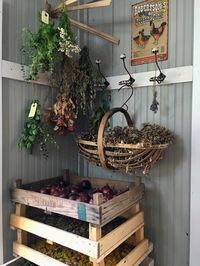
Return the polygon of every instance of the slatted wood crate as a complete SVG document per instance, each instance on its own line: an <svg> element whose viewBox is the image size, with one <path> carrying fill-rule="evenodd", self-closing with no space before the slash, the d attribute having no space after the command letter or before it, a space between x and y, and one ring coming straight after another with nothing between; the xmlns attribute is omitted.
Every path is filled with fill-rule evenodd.
<svg viewBox="0 0 200 266"><path fill-rule="evenodd" d="M38 182L15 188L12 193L12 199L16 203L16 213L11 215L11 227L17 230L17 241L13 243L13 251L15 255L20 256L39 265L51 266L66 265L39 252L31 248L27 245L27 233L33 234L46 240L51 243L56 243L89 256L94 266L105 266L104 259L108 255L121 244L126 241L131 241L134 246L133 250L120 262L115 266L139 266L149 254L149 244L148 240L144 238L144 214L140 211L139 202L143 195L144 191L144 187L141 183L139 178L134 186L129 183L110 181L107 182L111 185L114 184L120 188L128 186L129 190L103 204L101 192L94 195L94 205L86 204L42 194L37 192L38 187L44 186L45 184L54 183L58 178L45 181ZM59 229L33 220L26 217L25 206L27 205L32 206L47 211L49 211L89 222L89 239ZM123 214L126 216L127 220L105 236L102 236L102 226ZM92 179L92 184L96 187L103 184L107 181L98 179ZM74 177L70 183L80 181L81 177ZM84 210L84 215L78 213L81 208ZM67 178L69 182L69 176L67 173ZM33 189L31 191L26 189Z"/></svg>
<svg viewBox="0 0 200 266"><path fill-rule="evenodd" d="M125 190L125 192L104 203L103 202L92 205L84 203L43 194L39 193L38 192L41 187L45 187L46 185L50 185L62 179L63 177L58 177L28 184L22 185L20 179L16 184L16 188L12 192L12 199L14 202L42 209L48 212L58 213L59 214L78 219L94 224L103 226L118 216L126 210L127 210L135 203L142 199L144 192L144 186L139 180L135 183L106 180L107 179L86 178L91 181L92 185L97 188L103 186L107 183L111 186L113 186L117 189ZM76 184L85 178L72 175L71 176L67 170L66 172L64 178L69 184ZM94 197L97 197L94 193Z"/></svg>

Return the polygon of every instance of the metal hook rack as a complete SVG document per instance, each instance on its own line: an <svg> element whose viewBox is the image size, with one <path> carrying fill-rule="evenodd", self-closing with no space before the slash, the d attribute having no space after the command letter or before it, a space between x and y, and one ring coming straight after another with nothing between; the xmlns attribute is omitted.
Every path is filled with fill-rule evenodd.
<svg viewBox="0 0 200 266"><path fill-rule="evenodd" d="M158 82L156 83L160 84L165 80L166 76L161 70L161 68L159 67L157 55L158 54L158 50L157 48L153 48L152 51L152 52L155 56L155 62L158 69L160 73L159 76L152 77L150 78L150 82Z"/></svg>
<svg viewBox="0 0 200 266"><path fill-rule="evenodd" d="M98 69L99 72L101 76L104 80L104 82L100 84L98 84L98 86L105 90L108 86L109 87L110 84L104 75L101 70L100 63L101 65L101 60L99 59L97 59L96 62Z"/></svg>
<svg viewBox="0 0 200 266"><path fill-rule="evenodd" d="M119 92L122 88L126 88L125 87L131 88L131 94L128 98L123 104L121 107L122 108L126 107L127 112L128 111L128 107L127 103L131 98L133 95L134 91L134 87L132 86L135 81L135 80L131 75L126 66L126 61L125 63L126 55L127 54L121 54L120 58L123 62L124 69L125 69L129 76L129 79L127 80L120 81L119 84L121 86L118 90Z"/></svg>

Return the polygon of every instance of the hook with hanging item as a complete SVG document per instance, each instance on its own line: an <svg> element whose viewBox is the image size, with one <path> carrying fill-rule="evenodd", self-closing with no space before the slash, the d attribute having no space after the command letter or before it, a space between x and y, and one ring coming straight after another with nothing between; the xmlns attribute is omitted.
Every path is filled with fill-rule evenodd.
<svg viewBox="0 0 200 266"><path fill-rule="evenodd" d="M121 87L117 90L119 91L124 88L131 88L131 94L126 101L122 104L121 108L124 108L125 107L128 112L128 107L127 103L131 98L133 95L134 91L134 87L132 85L134 84L135 80L131 75L126 66L126 61L125 63L126 55L127 54L121 54L120 58L123 62L123 65L125 70L128 74L129 75L129 79L127 80L120 81L119 84Z"/></svg>
<svg viewBox="0 0 200 266"><path fill-rule="evenodd" d="M106 78L103 74L100 67L101 61L100 59L97 59L96 62L98 69L99 72L104 81L103 83L99 84L97 85L104 90L108 88L110 84Z"/></svg>
<svg viewBox="0 0 200 266"><path fill-rule="evenodd" d="M150 82L158 82L156 83L160 84L165 80L166 76L163 72L162 74L161 68L159 67L157 55L159 51L158 48L154 48L153 47L152 52L155 56L155 62L158 69L160 73L159 76L154 75L156 76L150 78Z"/></svg>

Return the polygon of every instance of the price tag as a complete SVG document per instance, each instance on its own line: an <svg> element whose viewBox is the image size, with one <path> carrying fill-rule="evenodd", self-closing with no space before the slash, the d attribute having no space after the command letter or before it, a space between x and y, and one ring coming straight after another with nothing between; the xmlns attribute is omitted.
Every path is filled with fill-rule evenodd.
<svg viewBox="0 0 200 266"><path fill-rule="evenodd" d="M35 116L37 108L37 103L32 103L31 108L29 114L30 115L27 117L32 118Z"/></svg>
<svg viewBox="0 0 200 266"><path fill-rule="evenodd" d="M48 24L49 24L49 15L46 11L42 11L41 15L41 19L43 23Z"/></svg>

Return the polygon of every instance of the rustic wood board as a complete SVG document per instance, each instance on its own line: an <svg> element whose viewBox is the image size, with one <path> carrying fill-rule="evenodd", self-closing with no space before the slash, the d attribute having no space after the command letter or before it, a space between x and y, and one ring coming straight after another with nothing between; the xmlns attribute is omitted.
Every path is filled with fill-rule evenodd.
<svg viewBox="0 0 200 266"><path fill-rule="evenodd" d="M140 186L134 187L133 188L133 189L126 192L120 195L120 200L116 197L115 197L111 200L101 205L102 210L102 223L103 225L109 222L113 219L120 215L130 208L137 202L143 198L144 192L144 185L142 184L138 185Z"/></svg>
<svg viewBox="0 0 200 266"><path fill-rule="evenodd" d="M90 205L85 203L81 203L76 201L70 200L43 194L36 192L20 189L16 189L12 191L12 199L14 202L24 204L29 206L38 208L47 211L45 212L50 212L59 214L92 223L96 224L100 224L101 222L100 207L95 205Z"/></svg>
<svg viewBox="0 0 200 266"><path fill-rule="evenodd" d="M54 259L50 257L24 245L16 242L14 242L13 245L13 250L14 254L18 255L26 259L27 260L32 262L40 266L67 266L67 264L65 264Z"/></svg>
<svg viewBox="0 0 200 266"><path fill-rule="evenodd" d="M23 258L19 257L16 258L2 265L3 266L22 266L25 261Z"/></svg>
<svg viewBox="0 0 200 266"><path fill-rule="evenodd" d="M99 261L100 261L108 255L122 243L124 242L140 228L144 226L144 212L140 212L118 227L102 238L98 241L100 246L100 256Z"/></svg>
<svg viewBox="0 0 200 266"><path fill-rule="evenodd" d="M154 266L154 260L152 258L148 257L139 265L142 266Z"/></svg>
<svg viewBox="0 0 200 266"><path fill-rule="evenodd" d="M135 185L134 187L134 183L104 179L99 179L88 177L80 177L73 175L69 176L69 171L66 171L64 177L68 184L76 184L85 179L91 180L92 186L98 188L103 186L108 183L112 188L119 190L126 191L110 200L105 203L98 206L75 201L61 198L39 193L39 189L47 185L53 184L58 181L62 179L63 177L52 178L28 184L23 185L20 187L15 188L12 192L12 199L14 202L34 207L41 209L45 211L59 214L88 222L94 224L103 226L104 225L123 213L124 211L128 209L142 198L144 194L144 184Z"/></svg>
<svg viewBox="0 0 200 266"><path fill-rule="evenodd" d="M77 251L86 255L94 258L98 258L98 242L94 241L88 239L62 230L33 220L23 217L22 217L12 214L11 217L11 226L25 231L31 233L40 237L51 241L61 245Z"/></svg>
<svg viewBox="0 0 200 266"><path fill-rule="evenodd" d="M148 241L149 240L145 239L143 241L134 248L132 252L131 252L123 259L115 266L134 266L139 259L148 251Z"/></svg>

